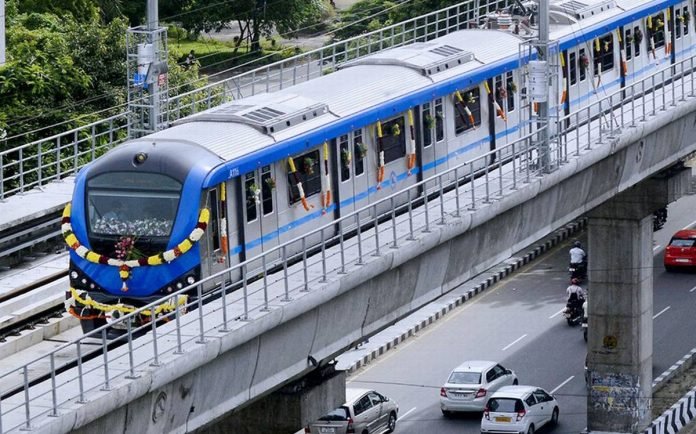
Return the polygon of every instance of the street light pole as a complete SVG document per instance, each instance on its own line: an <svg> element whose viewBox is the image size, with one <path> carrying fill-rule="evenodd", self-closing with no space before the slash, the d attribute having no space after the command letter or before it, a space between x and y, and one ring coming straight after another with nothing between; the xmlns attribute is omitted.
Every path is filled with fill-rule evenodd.
<svg viewBox="0 0 696 434"><path fill-rule="evenodd" d="M551 86L549 70L550 63L549 54L549 0L539 0L539 43L538 48L540 60L546 62L545 85L547 89ZM546 173L550 172L550 155L549 130L550 126L549 107L548 97L545 101L539 102L539 110L538 115L543 127L539 135L540 155L542 172Z"/></svg>
<svg viewBox="0 0 696 434"><path fill-rule="evenodd" d="M158 0L148 0L147 7L147 23L146 27L151 33L152 37L152 41L151 41L153 49L150 68L152 68L155 64L155 59L160 59L160 47L157 30L159 25L158 14ZM158 131L160 127L159 123L159 93L160 89L157 77L155 77L150 84L151 111L149 117L150 127L152 131Z"/></svg>
<svg viewBox="0 0 696 434"><path fill-rule="evenodd" d="M0 66L5 65L5 20L6 22L5 13L5 0L0 0Z"/></svg>

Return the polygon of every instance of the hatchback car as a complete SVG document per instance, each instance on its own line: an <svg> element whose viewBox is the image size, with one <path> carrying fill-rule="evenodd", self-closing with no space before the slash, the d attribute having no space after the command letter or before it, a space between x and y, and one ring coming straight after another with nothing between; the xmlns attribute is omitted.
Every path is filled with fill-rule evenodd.
<svg viewBox="0 0 696 434"><path fill-rule="evenodd" d="M696 267L696 230L680 230L673 235L669 243L665 249L664 256L664 266L667 271L672 271L678 268Z"/></svg>
<svg viewBox="0 0 696 434"><path fill-rule="evenodd" d="M346 434L350 433L365 434L371 434L390 433L394 431L398 414L398 405L383 395L373 390L363 389L346 389L346 404L330 412L305 428L305 433L318 434Z"/></svg>
<svg viewBox="0 0 696 434"><path fill-rule="evenodd" d="M518 379L514 372L493 361L468 361L463 363L451 372L446 382L440 391L440 405L443 415L448 416L454 412L463 412L482 411L490 395L503 386L518 384Z"/></svg>
<svg viewBox="0 0 696 434"><path fill-rule="evenodd" d="M554 426L558 423L559 407L555 398L541 388L533 386L507 386L500 389L490 397L484 410L481 425L481 433L521 433L532 434L541 427L547 424Z"/></svg>

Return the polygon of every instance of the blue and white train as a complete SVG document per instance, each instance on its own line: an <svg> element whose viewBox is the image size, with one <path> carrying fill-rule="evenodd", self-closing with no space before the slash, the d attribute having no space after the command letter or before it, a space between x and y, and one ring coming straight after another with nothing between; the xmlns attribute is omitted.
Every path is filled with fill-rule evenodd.
<svg viewBox="0 0 696 434"><path fill-rule="evenodd" d="M434 40L394 48L348 63L330 74L272 93L259 94L216 107L183 120L168 129L118 146L80 171L71 204L64 215L64 234L71 248L69 310L81 319L85 331L105 323L109 318L165 296L171 292L260 253L424 179L519 138L534 125L534 105L529 98L525 68L530 54L521 48L534 32L536 2L512 2L510 8L490 15L472 28L459 30ZM551 111L556 114L569 113L641 79L658 68L691 56L695 40L692 0L551 0L550 38L558 49L558 86L550 92Z"/></svg>

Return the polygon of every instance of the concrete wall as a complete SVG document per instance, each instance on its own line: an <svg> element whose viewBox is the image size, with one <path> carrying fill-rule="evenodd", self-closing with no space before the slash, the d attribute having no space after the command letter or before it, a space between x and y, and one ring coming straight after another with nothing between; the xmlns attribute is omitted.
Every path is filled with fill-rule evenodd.
<svg viewBox="0 0 696 434"><path fill-rule="evenodd" d="M154 373L117 385L121 399L96 400L83 405L70 414L54 418L52 432L62 432L81 427L77 432L187 432L200 429L249 401L264 395L312 369L307 360L309 354L317 360L330 359L353 343L389 325L394 321L467 280L638 182L667 167L696 150L696 102L690 101L669 112L664 112L650 122L628 130L611 142L543 177L535 180L502 199L440 226L432 225L430 234L421 234L416 241L402 244L398 249L385 249L379 260L372 260L356 272L335 279L252 323L189 350L186 357L165 361Z"/></svg>

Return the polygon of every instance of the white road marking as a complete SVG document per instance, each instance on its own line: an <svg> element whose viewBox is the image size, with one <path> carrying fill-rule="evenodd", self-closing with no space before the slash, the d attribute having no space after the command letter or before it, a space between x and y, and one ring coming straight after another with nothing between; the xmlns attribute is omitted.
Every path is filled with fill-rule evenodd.
<svg viewBox="0 0 696 434"><path fill-rule="evenodd" d="M662 314L671 308L671 306L668 306L653 316L653 319L655 319Z"/></svg>
<svg viewBox="0 0 696 434"><path fill-rule="evenodd" d="M504 351L508 349L512 346L517 343L523 339L528 335L526 333L519 338L514 341L502 349L502 351Z"/></svg>
<svg viewBox="0 0 696 434"><path fill-rule="evenodd" d="M416 410L416 407L414 407L402 415L400 417L399 415L399 420L403 420L407 415Z"/></svg>
<svg viewBox="0 0 696 434"><path fill-rule="evenodd" d="M692 288L689 292L694 292L696 289L696 287Z"/></svg>
<svg viewBox="0 0 696 434"><path fill-rule="evenodd" d="M654 246L653 249L654 252L660 248L662 246L658 244L659 245Z"/></svg>
<svg viewBox="0 0 696 434"><path fill-rule="evenodd" d="M569 382L574 378L574 376L570 376L570 377L560 384L554 389L550 391L550 394L553 394L558 390Z"/></svg>
<svg viewBox="0 0 696 434"><path fill-rule="evenodd" d="M566 308L564 308L560 310L548 318L551 319L552 319L562 313L565 309Z"/></svg>

